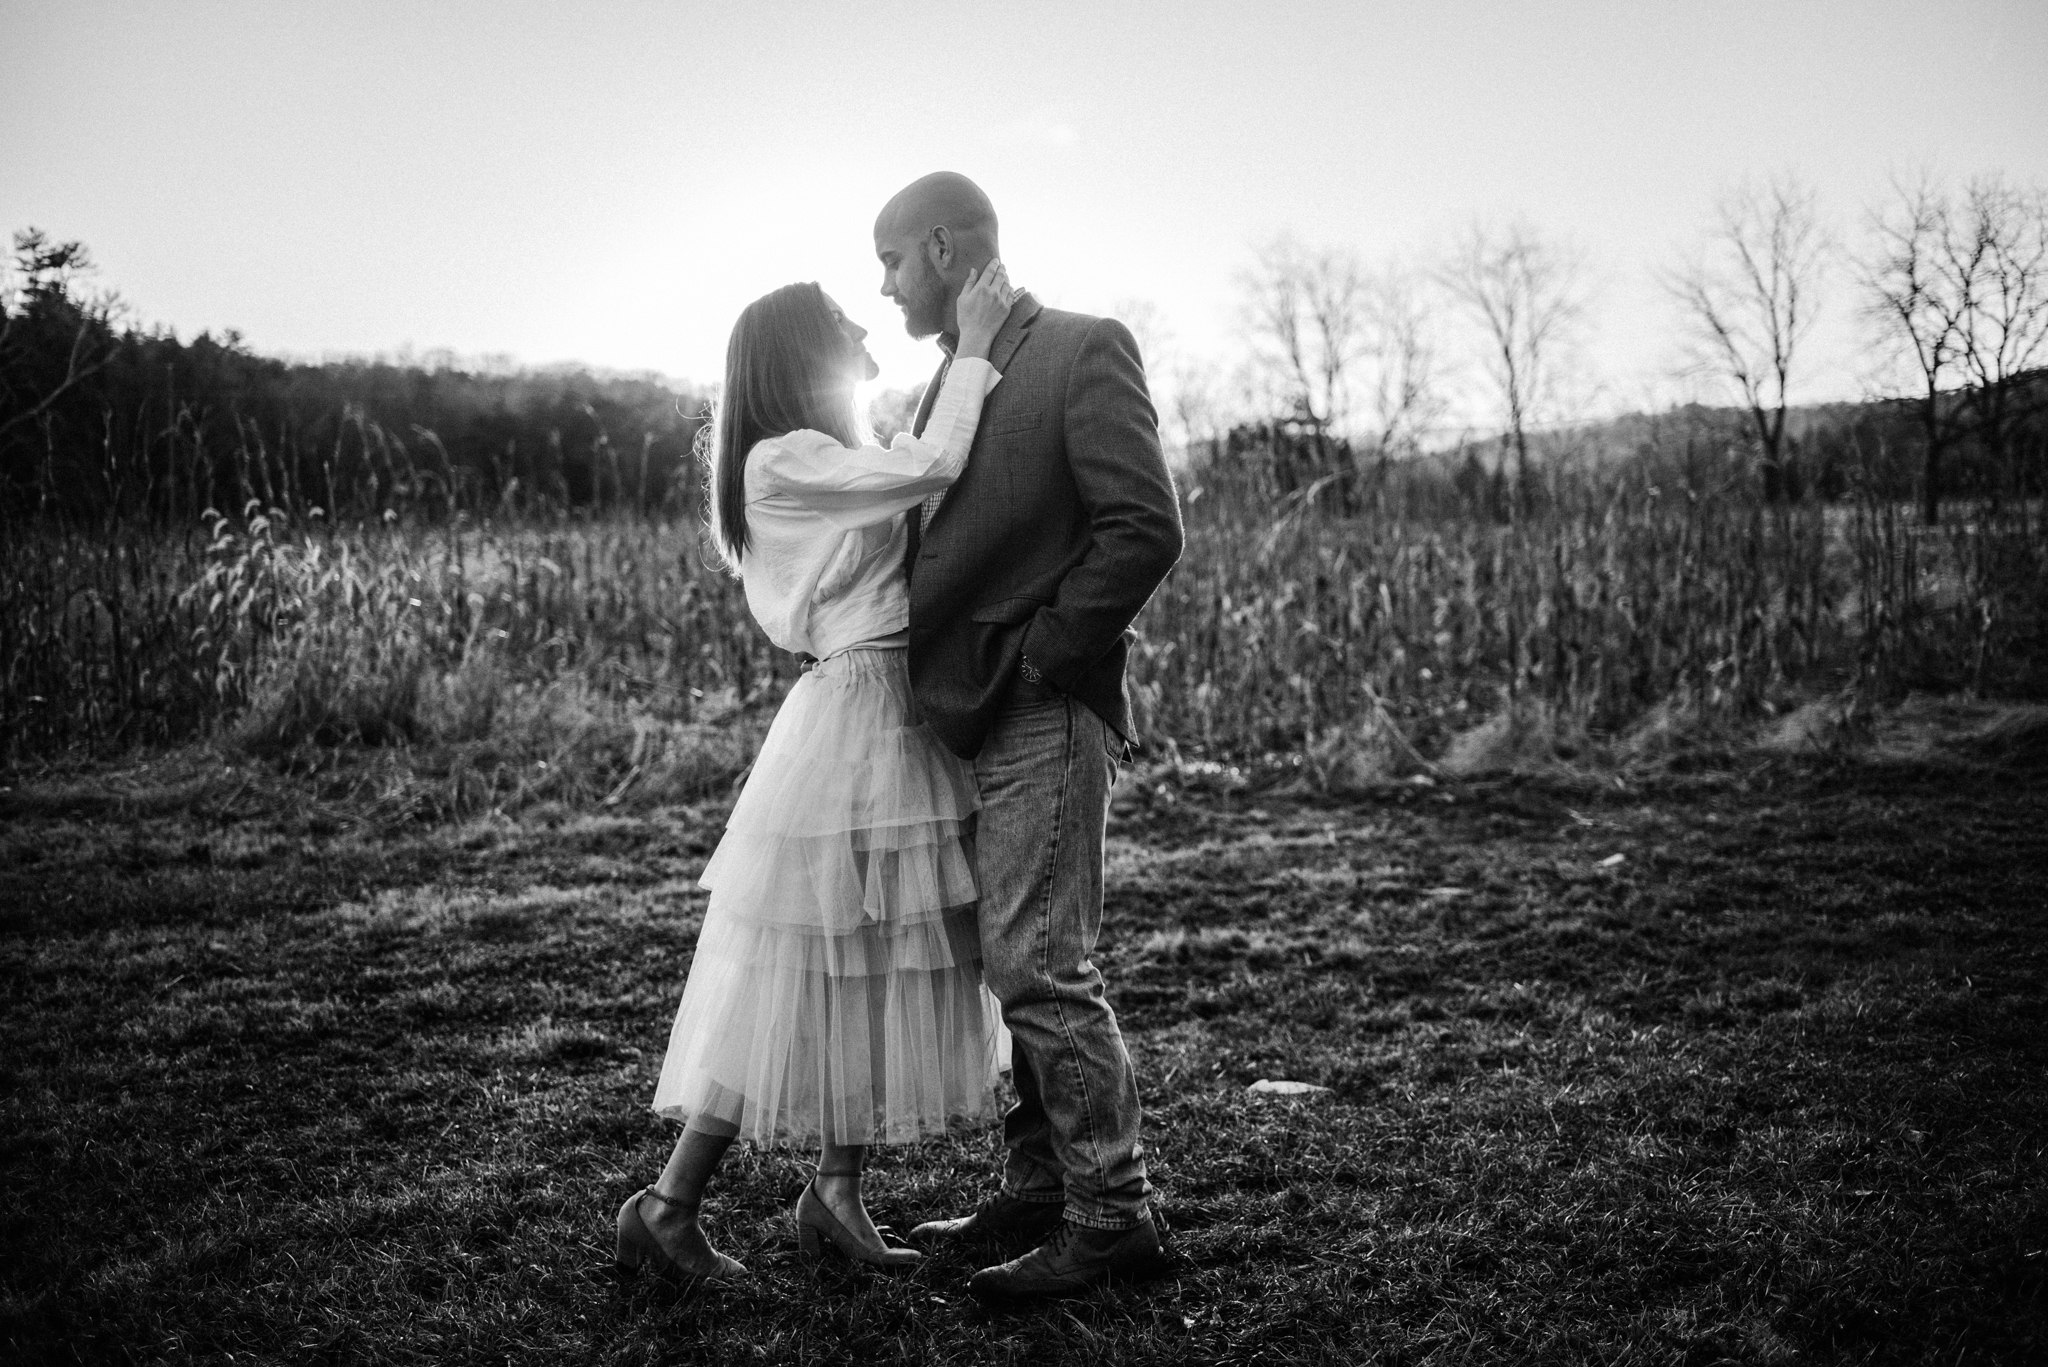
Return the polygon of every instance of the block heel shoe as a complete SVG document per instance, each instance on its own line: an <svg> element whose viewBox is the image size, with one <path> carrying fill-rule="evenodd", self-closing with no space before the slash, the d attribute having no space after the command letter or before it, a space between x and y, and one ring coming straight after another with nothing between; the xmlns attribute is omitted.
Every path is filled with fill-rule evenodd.
<svg viewBox="0 0 2048 1367"><path fill-rule="evenodd" d="M617 1214L616 1262L621 1271L630 1273L646 1267L685 1279L714 1284L732 1282L746 1275L746 1268L739 1261L706 1246L715 1262L708 1270L692 1267L677 1259L658 1241L640 1213L640 1201L649 1197L668 1205L689 1210L694 1219L695 1208L662 1194L650 1186L627 1198Z"/></svg>
<svg viewBox="0 0 2048 1367"><path fill-rule="evenodd" d="M922 1262L922 1254L912 1249L884 1245L878 1249L863 1243L836 1217L817 1194L814 1181L807 1185L797 1203L794 1213L801 1255L809 1261L820 1258L828 1244L850 1260L888 1271L904 1271ZM819 1176L850 1175L820 1172Z"/></svg>

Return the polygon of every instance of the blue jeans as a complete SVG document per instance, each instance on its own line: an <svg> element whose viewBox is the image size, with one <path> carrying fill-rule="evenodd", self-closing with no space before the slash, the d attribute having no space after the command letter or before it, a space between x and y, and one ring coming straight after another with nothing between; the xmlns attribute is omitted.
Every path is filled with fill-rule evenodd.
<svg viewBox="0 0 2048 1367"><path fill-rule="evenodd" d="M1019 1098L1005 1119L1004 1193L1025 1201L1064 1202L1068 1221L1102 1229L1130 1228L1146 1217L1151 1194L1140 1139L1141 1111L1134 1071L1091 953L1098 939L1102 915L1103 855L1109 792L1116 765L1108 750L1114 734L1091 710L1048 687L1021 682L974 764L982 807L978 825L979 918L985 982L999 1001L1013 1038L1013 1079Z"/></svg>

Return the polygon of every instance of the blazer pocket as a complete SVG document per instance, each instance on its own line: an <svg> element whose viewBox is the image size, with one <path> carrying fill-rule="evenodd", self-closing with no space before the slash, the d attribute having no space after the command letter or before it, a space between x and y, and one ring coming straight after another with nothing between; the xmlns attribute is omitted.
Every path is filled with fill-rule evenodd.
<svg viewBox="0 0 2048 1367"><path fill-rule="evenodd" d="M1001 415L993 419L987 428L988 433L992 435L1031 431L1039 426L1043 410L1028 410Z"/></svg>
<svg viewBox="0 0 2048 1367"><path fill-rule="evenodd" d="M1013 625L1027 622L1042 608L1049 605L1050 600L1033 596L1018 596L997 600L973 608L969 618L976 623Z"/></svg>

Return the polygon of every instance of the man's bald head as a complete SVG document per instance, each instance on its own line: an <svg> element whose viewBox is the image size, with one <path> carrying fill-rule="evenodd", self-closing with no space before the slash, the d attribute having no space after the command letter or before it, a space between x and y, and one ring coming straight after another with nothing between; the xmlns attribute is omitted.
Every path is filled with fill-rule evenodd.
<svg viewBox="0 0 2048 1367"><path fill-rule="evenodd" d="M971 180L955 172L937 172L918 179L892 197L878 216L874 228L875 248L885 270L882 292L903 308L907 330L919 337L955 330L956 299L969 274L998 255L998 227L995 209L986 194Z"/></svg>
<svg viewBox="0 0 2048 1367"><path fill-rule="evenodd" d="M976 270L996 254L996 207L974 182L956 171L936 171L912 181L896 193L875 218L875 236L879 239L885 230L895 234L909 232L921 235L941 227L954 235L964 253L981 256L968 267Z"/></svg>

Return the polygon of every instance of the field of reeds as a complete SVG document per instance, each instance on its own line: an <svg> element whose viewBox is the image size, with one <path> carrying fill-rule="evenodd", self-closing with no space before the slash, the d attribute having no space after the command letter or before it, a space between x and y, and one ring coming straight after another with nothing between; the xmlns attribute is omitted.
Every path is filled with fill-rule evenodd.
<svg viewBox="0 0 2048 1367"><path fill-rule="evenodd" d="M2035 698L2048 678L2048 537L2037 502L1958 508L1942 527L1922 527L1902 502L1869 498L1770 504L1749 495L1738 464L1561 463L1507 512L1468 496L1434 464L1396 470L1340 509L1275 488L1255 452L1200 460L1180 472L1189 532L1186 557L1138 622L1132 686L1151 755L1171 764L1296 769L1324 788L1436 768L1635 760L1670 750L1675 738L1824 711L1817 734L1838 732L1911 690ZM10 518L0 533L0 763L212 738L335 782L381 784L398 807L451 816L551 797L616 805L692 799L731 782L794 668L759 636L736 584L709 555L686 493L652 508L625 499L597 508L476 499L428 481L392 481L331 512L247 448L228 466L242 473L200 517ZM378 431L377 443L414 464L403 439Z"/></svg>
<svg viewBox="0 0 2048 1367"><path fill-rule="evenodd" d="M1555 473L1525 513L1493 517L1420 471L1348 517L1296 506L1260 487L1256 468L1197 471L1189 489L1189 553L1142 621L1140 694L1165 741L1215 758L1294 757L1321 780L1504 759L1535 763L1648 757L1680 733L1742 726L1821 706L1842 727L1912 690L2033 696L2048 664L2048 544L2037 505L1965 510L1945 526L1921 527L1901 503L1868 499L1774 505L1748 496L1734 464L1686 475L1646 462Z"/></svg>

